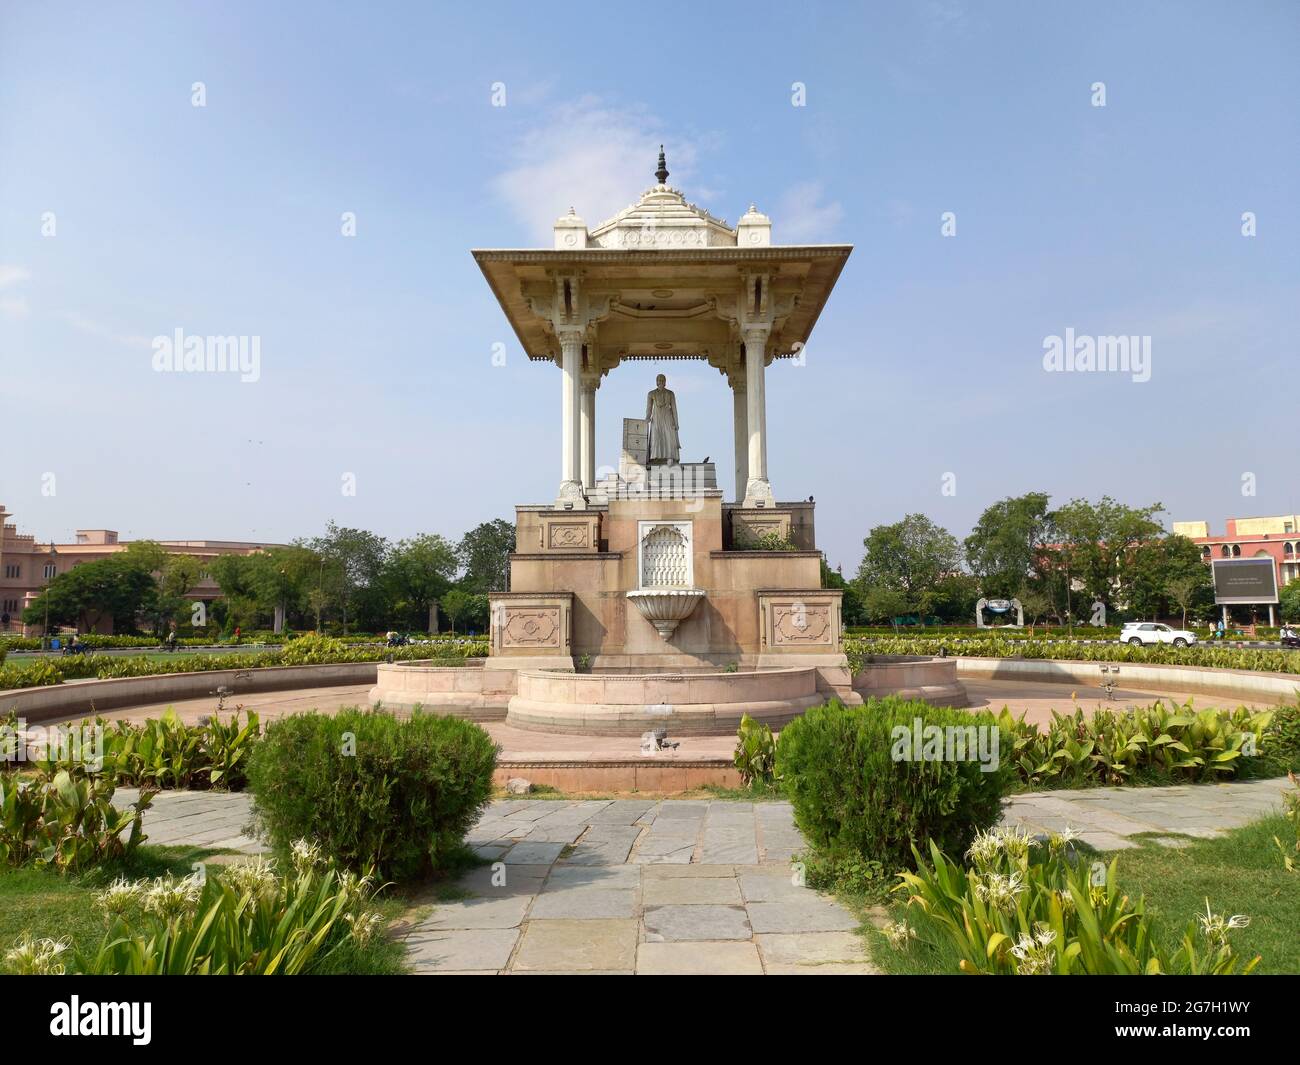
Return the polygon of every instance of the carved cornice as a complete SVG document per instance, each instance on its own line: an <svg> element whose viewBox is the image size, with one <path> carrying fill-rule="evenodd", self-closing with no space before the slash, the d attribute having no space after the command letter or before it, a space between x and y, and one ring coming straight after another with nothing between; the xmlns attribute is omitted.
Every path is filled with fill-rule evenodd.
<svg viewBox="0 0 1300 1065"><path fill-rule="evenodd" d="M651 251L624 249L588 249L573 251L545 249L481 249L471 252L479 262L510 262L545 264L558 268L569 267L580 269L585 266L615 264L694 263L742 262L756 264L815 259L847 259L852 250L852 245L820 245L802 246L791 245L754 248L715 247L696 249L658 249Z"/></svg>

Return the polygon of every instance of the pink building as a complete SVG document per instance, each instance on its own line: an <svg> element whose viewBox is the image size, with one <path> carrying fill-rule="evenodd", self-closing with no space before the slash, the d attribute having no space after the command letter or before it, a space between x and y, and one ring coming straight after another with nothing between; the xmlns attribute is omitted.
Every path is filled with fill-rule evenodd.
<svg viewBox="0 0 1300 1065"><path fill-rule="evenodd" d="M1270 517L1230 518L1226 519L1226 532L1222 535L1211 535L1207 522L1174 522L1171 529L1174 534L1186 537L1201 546L1202 556L1208 563L1217 558L1271 558L1275 562L1278 589L1300 577L1300 515L1283 515Z"/></svg>
<svg viewBox="0 0 1300 1065"><path fill-rule="evenodd" d="M0 504L0 631L17 632L23 629L22 614L52 578L85 562L98 560L127 549L131 541L120 541L116 531L105 529L77 530L73 543L38 542L33 535L19 533L15 525L6 521L12 515ZM207 540L171 540L158 542L163 549L171 553L193 556L202 562L226 554L249 554L280 545L263 543ZM205 570L201 570L199 580L188 592L190 598L209 602L222 596L221 589Z"/></svg>

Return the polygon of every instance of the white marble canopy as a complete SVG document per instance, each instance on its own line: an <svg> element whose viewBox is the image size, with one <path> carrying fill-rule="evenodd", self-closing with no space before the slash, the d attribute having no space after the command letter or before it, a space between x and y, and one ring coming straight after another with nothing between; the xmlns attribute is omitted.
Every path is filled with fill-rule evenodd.
<svg viewBox="0 0 1300 1065"><path fill-rule="evenodd" d="M472 252L526 353L534 360L554 362L562 368L562 482L556 505L581 509L594 479L594 394L601 377L624 359L703 359L726 375L735 393L737 498L751 505L770 505L772 497L766 469L764 370L775 359L796 354L805 344L852 249L851 245L772 245L770 220L752 206L733 229L665 184L668 174L661 150L656 183L636 203L591 230L572 209L555 223L553 249L477 249Z"/></svg>

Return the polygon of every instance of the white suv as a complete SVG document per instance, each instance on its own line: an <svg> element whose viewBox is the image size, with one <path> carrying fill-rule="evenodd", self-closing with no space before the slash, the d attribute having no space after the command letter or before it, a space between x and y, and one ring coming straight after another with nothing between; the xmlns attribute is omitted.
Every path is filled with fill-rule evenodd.
<svg viewBox="0 0 1300 1065"><path fill-rule="evenodd" d="M1165 624L1149 622L1130 622L1125 624L1119 638L1119 642L1134 645L1171 644L1176 647L1184 647L1196 644L1198 638L1191 631L1174 629Z"/></svg>

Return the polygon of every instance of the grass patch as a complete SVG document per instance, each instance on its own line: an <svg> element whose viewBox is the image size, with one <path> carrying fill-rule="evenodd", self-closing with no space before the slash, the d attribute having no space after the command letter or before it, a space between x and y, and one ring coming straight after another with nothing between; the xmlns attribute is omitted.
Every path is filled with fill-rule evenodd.
<svg viewBox="0 0 1300 1065"><path fill-rule="evenodd" d="M1244 957L1262 956L1256 974L1300 974L1300 874L1286 872L1274 838L1294 840L1294 829L1283 815L1272 815L1211 840L1192 840L1183 848L1162 847L1149 837L1134 837L1141 847L1118 852L1119 883L1130 896L1145 895L1147 912L1154 916L1162 944L1172 950L1190 921L1205 911L1207 897L1215 914L1245 914L1251 918L1249 926L1231 932L1233 946ZM958 955L941 944L936 947L914 941L902 950L895 950L875 928L863 929L872 959L885 973L897 975L956 974ZM907 908L895 900L887 906L894 920L907 920ZM851 895L844 900L852 906L855 901ZM860 899L856 909L865 912Z"/></svg>
<svg viewBox="0 0 1300 1065"><path fill-rule="evenodd" d="M209 849L186 847L153 847L142 846L126 861L101 866L78 876L62 875L52 869L27 866L16 868L0 866L0 954L8 950L25 930L37 937L70 940L75 948L89 950L99 943L104 931L103 921L91 906L93 894L121 875L135 880L168 875L185 876L192 872L193 864L217 853Z"/></svg>

